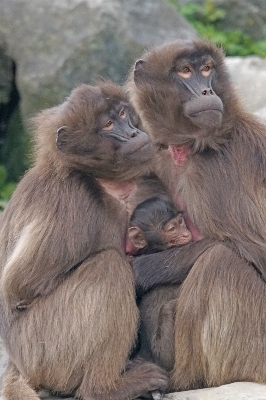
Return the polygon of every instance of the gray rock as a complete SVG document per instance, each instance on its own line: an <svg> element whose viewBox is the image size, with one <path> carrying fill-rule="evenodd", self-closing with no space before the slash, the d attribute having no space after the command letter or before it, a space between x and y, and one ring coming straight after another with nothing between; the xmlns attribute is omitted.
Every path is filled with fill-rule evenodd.
<svg viewBox="0 0 266 400"><path fill-rule="evenodd" d="M110 78L118 83L123 83L134 60L138 58L145 48L155 44L160 44L167 40L196 37L196 32L175 10L167 0L111 0L47 0L0 0L0 32L6 41L8 54L15 62L17 66L17 83L21 97L21 107L24 118L44 108L50 107L63 101L73 87L80 83L93 83L102 76Z"/></svg>
<svg viewBox="0 0 266 400"><path fill-rule="evenodd" d="M266 85L266 60L256 56L249 56L247 57L227 57L226 62L233 81L237 89L239 94L250 111L256 111L266 106L266 93L265 89Z"/></svg>
<svg viewBox="0 0 266 400"><path fill-rule="evenodd" d="M2 376L6 366L8 358L7 354L3 346L1 339L0 340L0 389L1 391L2 383Z"/></svg>
<svg viewBox="0 0 266 400"><path fill-rule="evenodd" d="M263 107L253 113L256 114L258 116L266 123L266 107Z"/></svg>
<svg viewBox="0 0 266 400"><path fill-rule="evenodd" d="M12 87L12 80L13 76L12 71L12 62L11 58L6 55L3 50L0 50L0 103L0 107L7 104L8 103L10 99L10 95Z"/></svg>
<svg viewBox="0 0 266 400"><path fill-rule="evenodd" d="M238 382L214 388L205 389L188 391L170 394L165 396L164 398L170 400L266 400L266 385L264 385L248 382Z"/></svg>

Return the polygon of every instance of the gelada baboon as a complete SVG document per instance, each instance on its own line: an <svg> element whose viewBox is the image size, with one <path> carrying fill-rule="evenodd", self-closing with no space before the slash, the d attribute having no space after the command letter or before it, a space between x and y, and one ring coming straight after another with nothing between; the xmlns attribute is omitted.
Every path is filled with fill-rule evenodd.
<svg viewBox="0 0 266 400"><path fill-rule="evenodd" d="M3 381L3 395L6 400L39 400L36 390L44 388L64 394L71 393L82 399L132 399L153 389L165 389L167 382L167 374L154 364L137 362L126 365L127 358L135 341L138 321L133 274L130 266L125 260L125 247L127 224L126 201L135 189L134 178L146 171L153 154L151 142L147 134L135 128L136 118L121 88L105 81L97 87L82 85L75 89L63 104L40 113L33 121L36 130L35 163L21 180L1 218L0 247L1 272L0 287L0 324L1 334L10 357Z"/></svg>
<svg viewBox="0 0 266 400"><path fill-rule="evenodd" d="M174 246L178 246L190 242L192 236L186 225L181 211L177 209L167 196L161 196L155 196L148 199L138 205L131 216L128 231L128 237L135 250L133 250L134 255L139 255L150 254L165 250Z"/></svg>
<svg viewBox="0 0 266 400"><path fill-rule="evenodd" d="M264 304L266 293L266 189L265 185L266 161L266 127L254 116L245 110L237 97L224 64L224 55L221 49L202 41L184 41L178 40L146 52L142 59L137 61L128 85L132 101L140 115L144 128L151 136L157 149L153 168L175 200L187 214L186 221L195 238L203 237L216 238L224 242L209 249L199 257L183 284L176 309L175 340L175 363L172 376L173 389L187 389L219 385L235 381L252 381L266 383L266 309ZM139 285L143 284L141 270L146 266L148 258L159 276L168 265L159 262L158 255L147 255L145 263L134 266ZM148 288L146 275L144 286Z"/></svg>
<svg viewBox="0 0 266 400"><path fill-rule="evenodd" d="M144 255L156 253L166 250L172 247L178 247L186 244L190 242L192 238L191 232L187 228L182 213L174 205L166 195L157 195L142 202L136 207L130 219L128 231L128 239L132 246L132 252L134 256L140 257ZM146 294L141 298L139 306L140 312L140 327L139 332L140 346L139 355L146 359L154 361L162 366L166 369L170 370L173 364L174 348L174 311L179 293L180 285L165 285L158 287ZM143 268L149 267L144 264Z"/></svg>
<svg viewBox="0 0 266 400"><path fill-rule="evenodd" d="M176 210L171 209L171 215L167 210L169 206L169 196L165 187L155 174L149 174L136 179L137 187L133 194L128 201L129 205L130 225L141 223L142 218L145 223L151 216L150 227L141 226L147 237L145 241L150 241L150 246L143 248L139 248L140 257L135 257L130 256L136 279L136 287L137 293L140 297L147 291L161 284L171 284L182 283L191 269L195 262L202 253L217 243L217 240L206 238L196 242L189 241L185 246L176 246L172 247L167 244L162 244L160 238L157 238L159 241L156 251L161 250L156 255L157 262L154 264L154 258L149 256L150 253L154 253L155 245L154 228L158 228L156 224L160 217L152 218L157 211L166 220L176 212L180 208L170 205ZM138 236L135 227L128 237L126 248L127 254L134 254L138 253L137 245ZM141 213L137 213L137 217L141 215L143 216L136 219L136 209L140 209ZM142 215L142 211L144 214L148 212L146 217ZM150 203L152 197L156 198ZM160 263L160 268L156 265ZM163 247L167 245L168 249ZM154 203L157 206L153 207ZM129 226L129 233L131 229ZM167 201L164 200L168 197Z"/></svg>
<svg viewBox="0 0 266 400"><path fill-rule="evenodd" d="M168 371L173 367L174 353L174 314L180 290L180 285L186 277L192 266L200 255L215 244L215 240L203 239L197 242L191 242L192 236L186 225L181 211L175 207L166 194L162 194L162 185L153 178L138 179L138 187L132 201L139 199L154 191L160 194L147 199L137 205L131 216L128 231L128 240L132 245L127 247L134 256L131 262L134 269L136 264L143 267L137 271L142 275L141 279L142 287L137 287L137 295L140 312L140 325L139 334L140 344L137 355L144 359L153 361ZM156 268L147 255L157 253L161 263L168 268L163 269L163 275L157 273ZM144 293L146 289L145 285L150 289L148 293ZM164 285L156 286L162 281ZM166 251L166 250L174 247L174 250Z"/></svg>

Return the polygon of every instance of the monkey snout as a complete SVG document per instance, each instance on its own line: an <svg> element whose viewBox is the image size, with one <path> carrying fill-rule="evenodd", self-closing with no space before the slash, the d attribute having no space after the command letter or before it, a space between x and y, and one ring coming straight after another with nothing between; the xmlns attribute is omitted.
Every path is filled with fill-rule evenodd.
<svg viewBox="0 0 266 400"><path fill-rule="evenodd" d="M212 89L206 89L202 90L202 95L206 96L207 95L214 95L214 93Z"/></svg>
<svg viewBox="0 0 266 400"><path fill-rule="evenodd" d="M194 97L190 100L184 105L184 114L191 120L193 124L205 130L205 132L213 129L217 129L221 125L223 112L223 104L221 100L215 93L212 89L203 89L201 97ZM212 91L212 94L208 92Z"/></svg>

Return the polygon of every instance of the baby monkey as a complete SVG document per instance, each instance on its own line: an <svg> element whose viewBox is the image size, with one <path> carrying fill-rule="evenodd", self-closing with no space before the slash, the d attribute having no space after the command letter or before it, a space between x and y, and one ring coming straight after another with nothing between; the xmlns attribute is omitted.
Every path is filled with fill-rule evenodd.
<svg viewBox="0 0 266 400"><path fill-rule="evenodd" d="M135 256L154 253L162 251L174 246L179 246L187 243L192 240L192 233L188 230L181 211L176 208L166 195L158 195L145 200L136 207L131 216L128 231L128 239L132 247L129 252Z"/></svg>
<svg viewBox="0 0 266 400"><path fill-rule="evenodd" d="M132 246L127 248L132 258L132 263L138 258L149 254L163 251L173 247L179 247L192 241L192 235L187 227L182 213L170 200L167 196L159 194L140 203L134 210L130 219L128 231L128 243ZM138 296L137 290L137 300L139 305L141 324L139 334L140 341L138 355L144 358L157 363L170 372L173 364L174 346L174 318L180 287L178 284L155 287L143 296ZM158 390L152 393L153 399L163 399L162 395ZM155 332L150 339L150 332ZM149 264L145 268L149 268Z"/></svg>

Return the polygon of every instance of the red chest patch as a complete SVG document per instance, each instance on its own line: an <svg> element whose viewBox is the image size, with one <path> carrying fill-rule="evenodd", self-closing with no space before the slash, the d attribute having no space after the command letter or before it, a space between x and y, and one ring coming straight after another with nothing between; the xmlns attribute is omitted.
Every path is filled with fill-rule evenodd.
<svg viewBox="0 0 266 400"><path fill-rule="evenodd" d="M169 148L169 150L171 154L173 160L176 165L183 163L186 159L190 151L188 147L180 145L170 145Z"/></svg>

